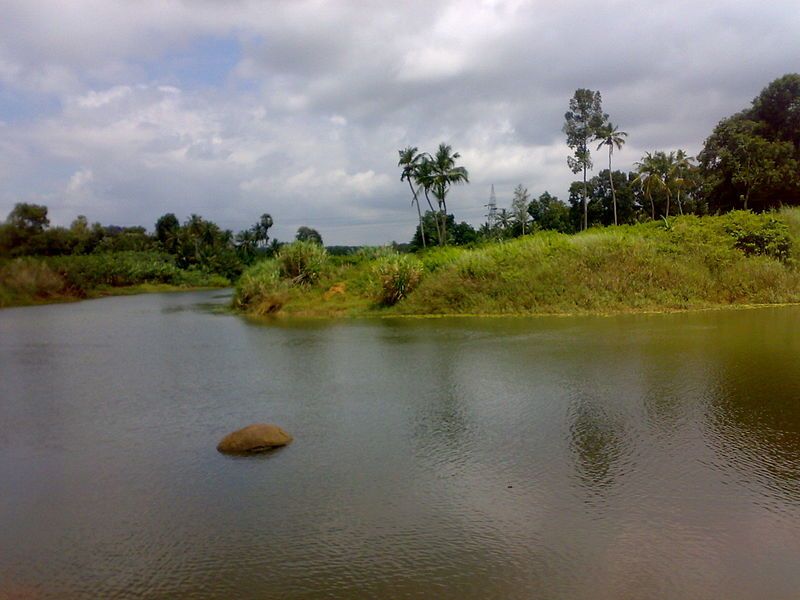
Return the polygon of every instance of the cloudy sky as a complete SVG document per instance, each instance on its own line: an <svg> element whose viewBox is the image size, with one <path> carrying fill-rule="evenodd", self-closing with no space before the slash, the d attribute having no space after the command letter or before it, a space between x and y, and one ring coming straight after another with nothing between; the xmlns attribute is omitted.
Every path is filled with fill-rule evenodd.
<svg viewBox="0 0 800 600"><path fill-rule="evenodd" d="M407 186L399 181L396 150L409 144L432 151L441 140L454 145L471 177L471 184L453 190L449 205L458 218L479 225L493 183L501 207L509 204L513 187L521 182L537 195L546 190L564 198L571 178L561 126L569 98L579 86L601 90L605 112L629 134L629 142L616 156L616 165L627 169L647 150L684 148L694 155L718 120L744 108L771 79L800 70L800 4L797 0L673 2L611 0L596 2L566 0L429 2L406 1L90 0L0 0L0 216L21 200L49 205L52 222L67 225L78 213L107 224L151 226L165 212L175 212L181 220L195 212L237 231L252 224L263 211L272 214L278 239L290 239L300 224L318 228L328 245L408 241L416 220Z"/></svg>

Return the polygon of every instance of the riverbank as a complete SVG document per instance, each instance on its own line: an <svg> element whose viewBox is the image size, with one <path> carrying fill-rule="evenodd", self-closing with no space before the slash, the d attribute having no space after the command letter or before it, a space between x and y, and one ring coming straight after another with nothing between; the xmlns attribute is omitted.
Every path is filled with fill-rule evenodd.
<svg viewBox="0 0 800 600"><path fill-rule="evenodd" d="M800 209L789 209L776 213L758 215L739 211L716 217L686 216L638 225L591 229L575 236L542 231L510 241L485 244L475 248L439 248L415 255L399 255L388 249L376 249L339 260L318 253L303 264L301 247L291 256L264 261L248 269L239 280L233 305L247 314L310 317L481 315L600 314L664 312L752 305L790 304L800 302Z"/></svg>
<svg viewBox="0 0 800 600"><path fill-rule="evenodd" d="M176 267L171 257L155 252L119 252L111 254L106 254L44 258L26 257L0 262L0 308L67 302L113 295L127 295L151 292L163 292L226 287L230 286L230 281L224 277L197 270L187 270Z"/></svg>

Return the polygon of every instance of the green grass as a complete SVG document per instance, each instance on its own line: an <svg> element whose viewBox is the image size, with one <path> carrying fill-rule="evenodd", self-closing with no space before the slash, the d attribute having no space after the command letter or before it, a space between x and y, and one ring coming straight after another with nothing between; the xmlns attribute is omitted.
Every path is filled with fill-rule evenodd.
<svg viewBox="0 0 800 600"><path fill-rule="evenodd" d="M275 261L265 261L245 271L237 290L236 307L252 314L310 316L569 314L668 311L760 304L800 303L800 207L759 215L739 211L716 217L688 216L636 225L593 229L573 236L544 231L506 242L490 243L474 249L436 248L403 261L388 249L368 251L344 261L324 261L313 284L293 285Z"/></svg>
<svg viewBox="0 0 800 600"><path fill-rule="evenodd" d="M173 257L155 252L117 252L112 253L44 258L23 257L0 263L0 307L60 302L100 296L204 287L220 287L231 284L228 280L218 275L211 275L198 270L182 270L175 265Z"/></svg>

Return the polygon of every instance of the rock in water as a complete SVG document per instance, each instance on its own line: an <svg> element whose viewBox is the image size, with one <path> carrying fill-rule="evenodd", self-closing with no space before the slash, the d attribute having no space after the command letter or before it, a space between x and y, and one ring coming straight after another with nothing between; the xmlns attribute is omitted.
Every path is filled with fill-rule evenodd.
<svg viewBox="0 0 800 600"><path fill-rule="evenodd" d="M226 435L217 446L218 451L224 453L246 453L259 452L286 445L292 441L292 436L276 425L270 424L253 424Z"/></svg>

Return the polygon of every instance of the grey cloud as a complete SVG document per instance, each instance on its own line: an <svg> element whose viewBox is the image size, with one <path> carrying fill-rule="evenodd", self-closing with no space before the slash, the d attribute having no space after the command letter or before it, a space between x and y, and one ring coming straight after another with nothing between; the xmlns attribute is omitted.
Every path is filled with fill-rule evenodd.
<svg viewBox="0 0 800 600"><path fill-rule="evenodd" d="M11 0L0 25L0 86L56 97L62 109L17 123L6 118L0 150L0 211L6 214L15 200L46 199L59 219L68 223L77 207L93 219L149 225L163 212L200 213L232 228L245 227L265 210L276 218L276 235L286 239L300 223L315 226L330 243L377 243L410 238L416 218L396 167L397 149L410 143L431 151L443 139L461 152L473 184L452 191L455 217L479 223L493 182L501 205L508 204L515 183L564 197L571 179L561 127L568 100L578 86L601 90L610 118L631 136L614 164L628 169L644 150L683 148L695 153L718 120L741 109L772 79L798 68L789 58L800 55L800 9L794 1L649 4L638 2L492 2L412 3L221 2L143 3L81 1L59 4ZM168 78L174 90L148 79L146 64L208 35L237 39L243 56L223 88L189 90L177 75ZM80 191L67 189L72 177L86 169L93 174Z"/></svg>

